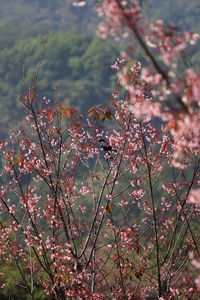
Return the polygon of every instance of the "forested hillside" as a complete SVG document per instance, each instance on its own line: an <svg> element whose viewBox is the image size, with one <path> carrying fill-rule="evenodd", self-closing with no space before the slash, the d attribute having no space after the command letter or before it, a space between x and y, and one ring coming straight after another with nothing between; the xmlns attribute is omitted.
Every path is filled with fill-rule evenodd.
<svg viewBox="0 0 200 300"><path fill-rule="evenodd" d="M116 48L112 42L103 42L99 39L90 35L79 35L76 33L64 32L50 33L48 40L38 79L38 96L41 97L45 96L51 98L56 98L55 101L64 102L65 104L79 108L82 112L86 112L90 105L107 99L111 93L111 78L112 74L108 66L112 64L118 54ZM23 66L25 70L25 78L27 85L31 82L33 75L37 68L41 52L42 36L38 36L27 39L17 41L13 47L9 48L5 48L0 51L0 94L1 100L0 105L1 119L0 117L1 130L8 127L9 123L17 119L20 111L20 104L16 93L23 94ZM26 56L23 62L23 54Z"/></svg>
<svg viewBox="0 0 200 300"><path fill-rule="evenodd" d="M99 22L94 11L95 1L92 1L83 8L76 8L72 6L72 0L20 0L16 1L12 0L8 1L4 0L0 0L0 21L2 26L6 26L11 35L7 38L11 40L44 32L49 31L68 30L72 28L77 28L81 31L89 30L93 32L96 30L95 25ZM190 1L182 0L175 1L171 0L166 1L152 0L140 0L147 17L154 20L158 19L162 19L176 23L180 28L194 30L198 31L200 28L199 16L200 10L200 5L198 0L194 0Z"/></svg>
<svg viewBox="0 0 200 300"><path fill-rule="evenodd" d="M112 80L112 75L109 69L109 65L113 63L119 52L119 46L111 42L104 42L93 37L96 31L98 19L93 10L94 6L93 0L84 8L76 8L72 6L72 1L68 0L47 0L49 1L39 0L34 1L28 0L8 1L0 0L0 111L1 137L8 129L13 127L20 113L19 104L16 94L22 92L22 78L23 62L22 57L25 56L25 73L27 82L31 80L33 74L36 70L40 55L42 41L46 33L50 32L46 50L42 64L38 84L38 89L39 95L54 98L54 88L57 87L57 100L78 107L86 111L90 105L107 100L111 92ZM194 0L187 2L185 0L173 1L166 1L151 0L147 1L142 1L143 7L146 17L155 20L161 18L174 22L183 29L199 30L200 26L199 17L200 5L198 1ZM195 63L199 60L198 55L193 58Z"/></svg>
<svg viewBox="0 0 200 300"><path fill-rule="evenodd" d="M179 1L169 0L165 1L161 0L149 0L147 1L143 1L143 5L150 18L155 21L156 20L161 19L167 22L172 22L177 25L180 29L187 30L191 30L197 32L199 32L200 28L199 13L200 15L200 2L197 0L188 1L186 0L177 0Z"/></svg>

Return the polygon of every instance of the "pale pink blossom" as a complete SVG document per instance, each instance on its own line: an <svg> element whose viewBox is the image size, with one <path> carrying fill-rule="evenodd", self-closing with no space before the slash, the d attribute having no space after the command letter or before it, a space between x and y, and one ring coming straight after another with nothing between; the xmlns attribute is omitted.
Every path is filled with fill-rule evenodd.
<svg viewBox="0 0 200 300"><path fill-rule="evenodd" d="M200 207L200 188L199 188L195 190L193 190L191 191L188 198L189 202L190 202Z"/></svg>

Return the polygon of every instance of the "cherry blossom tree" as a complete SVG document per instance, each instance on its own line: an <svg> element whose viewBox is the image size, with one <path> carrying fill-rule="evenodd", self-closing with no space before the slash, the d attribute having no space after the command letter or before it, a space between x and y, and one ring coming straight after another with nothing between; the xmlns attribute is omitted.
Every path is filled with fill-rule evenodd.
<svg viewBox="0 0 200 300"><path fill-rule="evenodd" d="M9 140L0 142L2 161L0 200L1 222L0 249L1 261L5 264L15 263L24 285L30 295L30 299L35 299L35 290L38 283L51 299L198 299L200 292L199 278L193 264L198 264L200 256L199 241L200 237L199 224L199 185L200 181L199 154L199 76L193 69L187 67L180 78L178 69L182 52L188 44L196 41L197 35L190 33L180 33L173 24L165 27L161 21L151 26L145 23L138 3L132 1L106 0L99 3L98 12L106 21L99 26L99 33L104 39L111 35L117 39L133 35L151 63L150 67L143 68L140 62L133 64L130 60L130 48L110 67L117 70L118 80L107 107L98 106L90 108L86 119L74 109L61 104L51 105L50 100L45 98L41 101L37 97L35 80L21 100L24 107L25 117L19 130L13 131ZM86 1L76 1L78 6L83 6ZM3 273L0 279L3 288Z"/></svg>

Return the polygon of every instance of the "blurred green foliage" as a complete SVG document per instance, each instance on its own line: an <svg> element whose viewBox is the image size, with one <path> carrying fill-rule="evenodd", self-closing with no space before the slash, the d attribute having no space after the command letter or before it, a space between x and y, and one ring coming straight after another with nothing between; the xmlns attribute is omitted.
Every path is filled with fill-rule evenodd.
<svg viewBox="0 0 200 300"><path fill-rule="evenodd" d="M32 298L26 286L21 277L20 272L17 267L16 264L7 264L4 263L0 264L1 275L0 280L0 285L4 284L2 289L0 289L0 299L3 300L11 299L16 300L31 300ZM48 298L38 284L34 282L33 287L34 300L47 300ZM31 285L30 278L30 274L26 273L28 274L24 274L26 280L29 287L29 289ZM23 271L24 273L24 268Z"/></svg>
<svg viewBox="0 0 200 300"><path fill-rule="evenodd" d="M93 10L95 1L89 1L85 8L73 8L71 0L21 0L15 1L0 0L0 115L0 137L5 136L10 128L14 127L20 115L20 107L16 92L23 93L22 75L23 63L22 55L25 55L25 75L27 82L31 81L33 73L36 69L39 60L41 48L41 42L46 32L51 32L42 64L38 84L38 93L40 97L46 96L56 100L79 108L81 112L86 111L91 105L105 101L111 96L112 86L112 75L109 68L119 54L119 45L111 42L105 42L93 37L99 20ZM199 1L193 0L189 2L185 0L170 1L147 0L149 1L140 1L147 18L153 20L162 19L176 23L180 28L198 31L200 27L199 17L200 7ZM195 48L191 53L193 66L197 66L199 62L199 56ZM53 92L56 85L57 95Z"/></svg>
<svg viewBox="0 0 200 300"><path fill-rule="evenodd" d="M87 34L80 35L75 32L59 32L50 34L46 47L39 74L38 81L38 97L45 96L59 102L63 102L68 105L76 107L83 113L87 111L90 106L108 100L112 91L112 73L109 67L115 60L119 53L113 42L109 41L104 42L97 38ZM23 67L25 70L24 75L27 85L32 81L33 73L36 72L41 53L42 36L38 36L16 42L13 47L7 47L0 50L0 114L1 136L4 128L7 130L9 124L11 128L19 118L20 112L20 102L17 97L17 92L23 96Z"/></svg>
<svg viewBox="0 0 200 300"><path fill-rule="evenodd" d="M192 1L184 0L180 0L176 1L172 0L165 1L155 0L150 0L146 1L142 1L147 14L148 14L150 19L154 21L158 20L163 20L166 22L171 22L175 24L181 30L186 30L198 32L200 31L200 21L199 17L200 13L200 4L199 0L190 0Z"/></svg>

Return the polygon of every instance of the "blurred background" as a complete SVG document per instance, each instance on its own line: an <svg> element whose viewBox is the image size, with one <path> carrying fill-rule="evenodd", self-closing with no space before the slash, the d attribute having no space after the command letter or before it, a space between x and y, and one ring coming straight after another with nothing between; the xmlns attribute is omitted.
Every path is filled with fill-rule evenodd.
<svg viewBox="0 0 200 300"><path fill-rule="evenodd" d="M100 103L105 103L110 99L115 80L115 76L109 67L119 55L124 46L112 40L103 41L96 37L97 26L100 21L94 11L95 1L90 1L85 7L79 8L72 7L72 0L0 0L0 138L6 137L9 130L16 126L23 114L17 94L23 95L23 69L27 85L31 82L34 72L36 72L41 53L42 41L48 31L49 35L38 79L38 97L46 97L55 102L61 102L79 109L81 113L86 113L90 106ZM200 31L200 0L167 0L142 0L141 4L146 17L152 20L163 19L174 23L183 30ZM200 57L195 46L189 55L194 64L198 64ZM136 54L140 60L140 53Z"/></svg>

